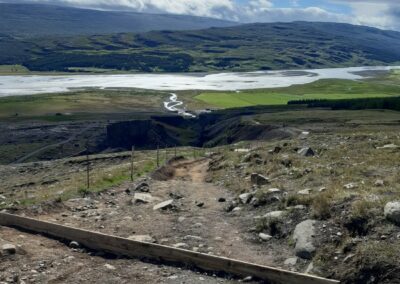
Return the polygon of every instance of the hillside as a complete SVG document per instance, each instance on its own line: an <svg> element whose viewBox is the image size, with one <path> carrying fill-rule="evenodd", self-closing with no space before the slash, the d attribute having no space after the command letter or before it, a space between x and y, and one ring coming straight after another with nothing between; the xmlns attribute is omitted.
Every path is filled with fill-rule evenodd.
<svg viewBox="0 0 400 284"><path fill-rule="evenodd" d="M38 4L20 4L0 3L0 33L17 36L38 36L61 35L104 34L127 32L143 32L155 30L184 30L199 29L211 27L219 27L233 25L234 23L215 19L189 16L148 14L128 12L115 12L84 9Z"/></svg>
<svg viewBox="0 0 400 284"><path fill-rule="evenodd" d="M215 28L193 31L155 31L141 34L127 33L104 35L64 37L44 37L20 40L3 34L0 44L0 65L19 64L36 71L81 71L97 69L112 69L128 71L155 72L198 72L227 70L235 71L339 67L374 65L394 65L400 63L400 33L361 26L355 26L347 24L329 23L295 22L291 23L275 23L253 24L224 28Z"/></svg>

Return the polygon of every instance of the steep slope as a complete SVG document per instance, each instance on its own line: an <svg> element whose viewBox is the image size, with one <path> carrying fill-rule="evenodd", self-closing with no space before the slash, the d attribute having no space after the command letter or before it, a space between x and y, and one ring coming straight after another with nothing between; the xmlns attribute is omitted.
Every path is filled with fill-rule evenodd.
<svg viewBox="0 0 400 284"><path fill-rule="evenodd" d="M0 3L0 33L5 33L10 35L27 36L69 35L96 34L105 34L125 32L143 32L155 30L183 30L198 29L212 27L221 27L233 25L234 23L215 19L189 16L145 14L126 12L116 12L102 11L38 4L22 4Z"/></svg>
<svg viewBox="0 0 400 284"><path fill-rule="evenodd" d="M400 64L400 32L386 31L368 27L334 23L308 22L294 22L292 23L276 23L250 24L240 26L189 31L156 31L139 34L122 34L69 37L51 37L26 40L22 43L25 51L3 48L0 41L1 58L0 64L21 64L32 70L45 71L51 70L68 71L92 67L110 69L151 72L198 72L227 70L232 71L342 67L368 65L393 65Z"/></svg>

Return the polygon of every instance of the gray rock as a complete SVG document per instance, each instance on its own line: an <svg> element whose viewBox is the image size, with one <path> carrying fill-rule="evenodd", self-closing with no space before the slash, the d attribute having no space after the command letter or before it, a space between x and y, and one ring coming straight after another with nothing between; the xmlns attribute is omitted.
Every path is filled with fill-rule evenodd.
<svg viewBox="0 0 400 284"><path fill-rule="evenodd" d="M252 173L251 176L251 183L255 185L259 185L259 186L268 184L270 183L269 178L266 177L260 174L254 173Z"/></svg>
<svg viewBox="0 0 400 284"><path fill-rule="evenodd" d="M309 147L305 147L303 148L298 150L297 153L301 155L302 156L307 157L316 155L315 154L315 152Z"/></svg>
<svg viewBox="0 0 400 284"><path fill-rule="evenodd" d="M400 201L395 201L393 202L389 202L385 205L384 210L384 214L386 219L398 225L400 225Z"/></svg>
<svg viewBox="0 0 400 284"><path fill-rule="evenodd" d="M150 188L148 183L144 182L139 183L137 186L136 186L134 190L136 191L145 192L149 192Z"/></svg>
<svg viewBox="0 0 400 284"><path fill-rule="evenodd" d="M354 189L358 188L359 185L357 183L351 182L353 183L349 183L343 186L345 189Z"/></svg>
<svg viewBox="0 0 400 284"><path fill-rule="evenodd" d="M173 202L174 204L174 200L172 199L165 201L158 204L153 207L153 210L165 210L170 209L174 207Z"/></svg>
<svg viewBox="0 0 400 284"><path fill-rule="evenodd" d="M284 265L289 266L295 266L297 264L298 258L296 257L292 257L294 258L289 258L284 261Z"/></svg>
<svg viewBox="0 0 400 284"><path fill-rule="evenodd" d="M377 149L395 149L400 148L400 146L399 146L395 144L389 144L385 145L381 147L377 147Z"/></svg>
<svg viewBox="0 0 400 284"><path fill-rule="evenodd" d="M261 240L266 241L270 241L268 240L272 239L272 236L264 233L259 233L259 235L258 235Z"/></svg>
<svg viewBox="0 0 400 284"><path fill-rule="evenodd" d="M268 213L263 216L265 218L272 219L276 219L280 220L283 219L284 215L285 212L283 211L273 211Z"/></svg>
<svg viewBox="0 0 400 284"><path fill-rule="evenodd" d="M7 255L12 255L16 253L16 249L17 250L15 245L11 244L4 244L2 247L2 254Z"/></svg>
<svg viewBox="0 0 400 284"><path fill-rule="evenodd" d="M375 181L374 185L377 187L381 187L385 185L385 182L383 180L379 179Z"/></svg>
<svg viewBox="0 0 400 284"><path fill-rule="evenodd" d="M251 199L253 196L253 194L251 193L244 193L240 195L239 194L239 198L241 202L241 203L245 204L249 203Z"/></svg>
<svg viewBox="0 0 400 284"><path fill-rule="evenodd" d="M133 197L132 203L134 204L139 203L151 203L153 200L153 196L147 193L135 193Z"/></svg>
<svg viewBox="0 0 400 284"><path fill-rule="evenodd" d="M247 154L246 154L242 160L243 163L247 163L257 160L261 160L262 157L257 153L249 153Z"/></svg>
<svg viewBox="0 0 400 284"><path fill-rule="evenodd" d="M311 193L312 189L306 189L298 191L298 194L301 195L309 195Z"/></svg>
<svg viewBox="0 0 400 284"><path fill-rule="evenodd" d="M79 248L80 246L80 244L79 243L75 241L72 241L69 243L69 247L74 248Z"/></svg>
<svg viewBox="0 0 400 284"><path fill-rule="evenodd" d="M307 267L304 273L306 274L310 274L312 273L314 269L314 265L312 261Z"/></svg>
<svg viewBox="0 0 400 284"><path fill-rule="evenodd" d="M112 265L108 264L105 264L104 267L108 270L116 270L116 267Z"/></svg>
<svg viewBox="0 0 400 284"><path fill-rule="evenodd" d="M185 243L176 243L178 244L174 244L173 247L178 248L186 248L189 246Z"/></svg>
<svg viewBox="0 0 400 284"><path fill-rule="evenodd" d="M318 221L312 220L306 220L297 225L294 232L293 236L293 240L296 242L295 249L296 256L306 259L311 259L315 253L316 249L314 245L315 227Z"/></svg>
<svg viewBox="0 0 400 284"><path fill-rule="evenodd" d="M129 236L128 239L135 241L142 242L151 243L155 243L155 239L149 235L131 235L133 236Z"/></svg>

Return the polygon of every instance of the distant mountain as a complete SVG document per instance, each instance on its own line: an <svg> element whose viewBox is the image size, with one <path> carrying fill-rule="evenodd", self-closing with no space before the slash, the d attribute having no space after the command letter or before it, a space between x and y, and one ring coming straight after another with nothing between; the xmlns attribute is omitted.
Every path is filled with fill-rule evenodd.
<svg viewBox="0 0 400 284"><path fill-rule="evenodd" d="M114 69L130 71L153 72L180 72L235 71L318 68L378 65L400 65L400 32L386 31L368 27L334 23L308 22L294 22L292 23L276 23L252 24L223 28L213 28L191 31L157 31L139 34L122 34L87 36L34 38L21 40L5 36L0 41L0 64L21 64L32 70L45 71L54 70L59 71L84 70L88 68ZM9 48L16 45L19 48Z"/></svg>
<svg viewBox="0 0 400 284"><path fill-rule="evenodd" d="M212 27L223 27L235 25L235 23L216 19L209 18L166 14L162 15L158 14L146 14L130 12L116 12L92 10L51 5L37 4L20 4L0 3L0 33L16 36L29 36L70 35L108 34L113 33L130 32L135 33L156 30L185 30L202 29Z"/></svg>

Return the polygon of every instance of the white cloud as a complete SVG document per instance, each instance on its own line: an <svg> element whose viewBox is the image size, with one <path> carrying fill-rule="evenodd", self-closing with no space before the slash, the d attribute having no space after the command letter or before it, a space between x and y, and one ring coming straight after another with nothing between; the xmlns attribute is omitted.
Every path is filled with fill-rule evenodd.
<svg viewBox="0 0 400 284"><path fill-rule="evenodd" d="M238 2L238 0L13 0L13 2L20 2L18 1L58 4L90 8L105 9L128 9L141 12L183 14L210 17L245 22L274 22L276 21L287 22L300 20L305 21L317 21L342 22L366 25L387 29L393 29L400 30L400 0L323 0L333 3L346 5L352 9L352 14L333 13L319 7L299 7L299 0L291 0L288 8L275 7L274 4L279 0L250 0L246 2Z"/></svg>

